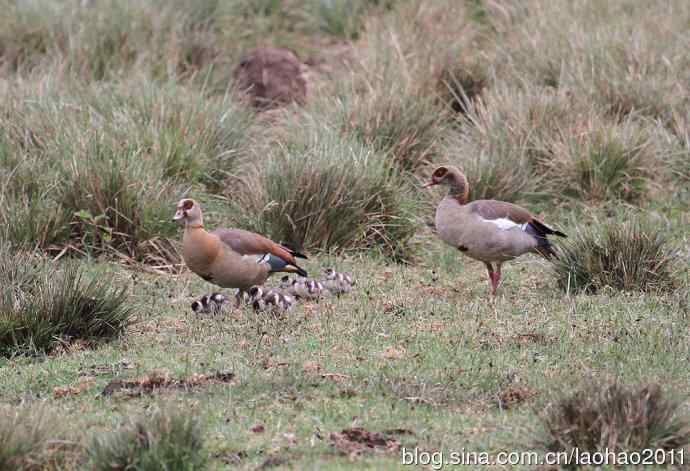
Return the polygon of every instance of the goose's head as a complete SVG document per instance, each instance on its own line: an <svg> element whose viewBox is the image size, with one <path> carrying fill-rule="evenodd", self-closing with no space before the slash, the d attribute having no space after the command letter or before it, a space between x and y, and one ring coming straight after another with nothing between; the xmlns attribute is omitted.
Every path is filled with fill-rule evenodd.
<svg viewBox="0 0 690 471"><path fill-rule="evenodd" d="M423 186L425 189L439 184L448 186L450 189L450 195L458 199L463 204L467 202L469 195L469 184L467 178L459 168L449 165L444 165L436 168L432 174L430 181Z"/></svg>
<svg viewBox="0 0 690 471"><path fill-rule="evenodd" d="M186 198L179 201L176 207L176 212L172 220L182 225L194 225L203 226L203 218L201 209L198 203L192 199Z"/></svg>

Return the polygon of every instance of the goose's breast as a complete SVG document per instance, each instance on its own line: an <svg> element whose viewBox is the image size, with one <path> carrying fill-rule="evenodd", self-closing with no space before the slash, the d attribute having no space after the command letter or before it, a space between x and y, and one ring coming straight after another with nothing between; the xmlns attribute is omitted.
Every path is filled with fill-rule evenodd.
<svg viewBox="0 0 690 471"><path fill-rule="evenodd" d="M451 246L456 247L466 255L472 258L483 261L506 261L514 258L533 249L536 244L535 240L518 226L510 228L501 227L500 225L482 218L478 214L468 211L466 207L451 203L439 205L436 215L436 226L439 237Z"/></svg>
<svg viewBox="0 0 690 471"><path fill-rule="evenodd" d="M465 246L467 241L468 229L468 219L469 215L456 201L445 199L438 206L435 216L435 224L437 233L441 240L452 246L456 247Z"/></svg>

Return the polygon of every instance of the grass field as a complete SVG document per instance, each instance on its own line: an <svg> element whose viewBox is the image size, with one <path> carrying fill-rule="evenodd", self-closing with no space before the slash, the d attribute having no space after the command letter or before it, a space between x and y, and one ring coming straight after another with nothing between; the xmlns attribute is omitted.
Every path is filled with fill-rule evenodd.
<svg viewBox="0 0 690 471"><path fill-rule="evenodd" d="M684 449L690 463L690 190L690 6L687 2L567 1L340 0L11 2L0 4L0 183L0 469L402 469L401 450L489 452L562 450L576 444L592 450ZM187 194L203 203L208 226L235 225L303 247L311 257L303 266L314 275L327 266L353 273L357 289L341 297L300 304L282 319L242 308L225 317L195 316L190 302L216 289L185 269L179 256L180 229L170 222L176 202ZM560 267L530 254L507 264L497 298L490 298L484 266L443 245L427 225L443 192L419 188L437 163L461 164L472 185L471 198L496 198L520 203L569 235ZM262 113L249 109L232 83L232 69L243 52L261 43L289 47L310 64L308 103Z"/></svg>

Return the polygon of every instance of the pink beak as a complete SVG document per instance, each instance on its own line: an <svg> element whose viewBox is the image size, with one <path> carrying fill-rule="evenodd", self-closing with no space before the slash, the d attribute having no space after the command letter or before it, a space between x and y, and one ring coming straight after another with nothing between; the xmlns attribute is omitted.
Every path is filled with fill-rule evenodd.
<svg viewBox="0 0 690 471"><path fill-rule="evenodd" d="M423 185L422 188L428 188L437 184L438 183L433 180Z"/></svg>

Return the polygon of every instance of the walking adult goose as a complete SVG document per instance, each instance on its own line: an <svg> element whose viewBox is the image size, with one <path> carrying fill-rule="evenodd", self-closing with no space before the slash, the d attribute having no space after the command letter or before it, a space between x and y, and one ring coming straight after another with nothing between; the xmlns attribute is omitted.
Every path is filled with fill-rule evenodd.
<svg viewBox="0 0 690 471"><path fill-rule="evenodd" d="M432 174L431 179L424 187L429 187L440 184L448 186L450 191L437 207L435 218L435 227L440 238L466 255L485 264L489 277L491 294L495 295L501 276L501 267L503 263L526 253L537 253L548 259L555 255L551 244L547 237L551 235L566 237L564 233L549 227L534 217L528 210L511 203L493 200L479 200L468 203L469 191L469 184L464 174L454 166L447 165L438 167Z"/></svg>
<svg viewBox="0 0 690 471"><path fill-rule="evenodd" d="M273 272L297 273L301 276L307 276L307 272L297 265L295 257L306 258L305 256L258 234L239 229L219 228L209 232L204 227L202 210L198 203L191 199L181 199L177 205L173 220L184 225L183 246L183 258L187 266L195 273L205 280L221 287L238 289L237 300L238 305L247 291L253 286L262 285Z"/></svg>

